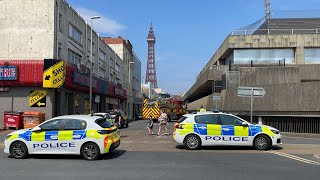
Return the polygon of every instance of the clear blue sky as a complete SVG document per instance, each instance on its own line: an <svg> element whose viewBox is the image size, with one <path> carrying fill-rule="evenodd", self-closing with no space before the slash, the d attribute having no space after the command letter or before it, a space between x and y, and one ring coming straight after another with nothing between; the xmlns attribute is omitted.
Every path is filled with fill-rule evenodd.
<svg viewBox="0 0 320 180"><path fill-rule="evenodd" d="M158 84L164 90L172 94L182 93L188 91L190 87L194 84L196 77L223 41L231 31L245 26L255 22L264 16L264 0L200 0L198 1L192 0L91 0L67 0L84 18L94 15L99 15L103 18L95 22L95 29L103 36L116 37L121 36L130 40L135 51L142 63L142 77L145 77L146 65L147 44L146 39L149 29L151 19L157 40L156 45L156 61ZM311 10L316 8L320 9L320 0L272 0L271 10Z"/></svg>

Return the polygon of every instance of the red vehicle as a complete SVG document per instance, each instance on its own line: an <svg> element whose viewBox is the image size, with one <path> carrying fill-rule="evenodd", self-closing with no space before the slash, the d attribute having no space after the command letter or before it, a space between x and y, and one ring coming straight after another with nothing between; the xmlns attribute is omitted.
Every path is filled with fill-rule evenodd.
<svg viewBox="0 0 320 180"><path fill-rule="evenodd" d="M160 114L160 110L162 110L168 115L169 119L170 122L172 118L173 119L178 119L182 117L182 115L186 113L184 102L178 99L177 97L173 96L174 97L165 98L161 97L156 100L145 99L143 105L143 114L142 114L144 119L149 119L147 118L151 116L155 119L157 119L158 118Z"/></svg>

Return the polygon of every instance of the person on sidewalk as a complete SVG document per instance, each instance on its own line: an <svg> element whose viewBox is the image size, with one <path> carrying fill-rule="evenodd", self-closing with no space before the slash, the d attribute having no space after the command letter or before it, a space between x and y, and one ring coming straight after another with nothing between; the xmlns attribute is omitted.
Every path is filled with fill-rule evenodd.
<svg viewBox="0 0 320 180"><path fill-rule="evenodd" d="M206 112L206 109L202 106L200 106L200 110L198 111L202 112Z"/></svg>
<svg viewBox="0 0 320 180"><path fill-rule="evenodd" d="M147 127L149 132L149 135L154 135L153 128L153 119L151 115L149 118L149 122Z"/></svg>
<svg viewBox="0 0 320 180"><path fill-rule="evenodd" d="M116 109L114 110L116 114L115 119L115 123L117 123L117 126L121 128L123 125L123 118L121 114L120 110Z"/></svg>
<svg viewBox="0 0 320 180"><path fill-rule="evenodd" d="M161 110L160 112L160 116L158 120L159 120L159 125L158 136L160 136L160 134L162 127L164 127L166 131L165 135L166 134L169 135L168 130L166 126L168 118L168 115Z"/></svg>

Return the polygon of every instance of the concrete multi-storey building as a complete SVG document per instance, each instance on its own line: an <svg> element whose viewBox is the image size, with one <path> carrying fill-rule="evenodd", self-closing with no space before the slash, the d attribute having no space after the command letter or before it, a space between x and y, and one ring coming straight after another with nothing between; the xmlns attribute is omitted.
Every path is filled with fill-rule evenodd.
<svg viewBox="0 0 320 180"><path fill-rule="evenodd" d="M132 87L132 91L133 109L133 116L135 117L140 114L142 113L142 106L143 98L142 94L143 94L142 90L142 86L141 67L141 62L136 54L133 51L133 62L134 62L132 66L133 66L132 83L131 81Z"/></svg>
<svg viewBox="0 0 320 180"><path fill-rule="evenodd" d="M129 40L126 40L121 37L115 38L108 37L104 37L103 39L105 43L109 45L123 61L123 65L124 73L123 75L124 81L123 87L126 91L127 100L124 106L124 110L128 112L128 117L132 118L135 112L134 104L134 100L136 100L138 94L137 94L135 89L137 81L140 85L141 83L141 76L140 74L139 79L134 71L139 70L141 75L141 63L137 56L135 54L133 50L133 46ZM139 92L141 91L136 91Z"/></svg>
<svg viewBox="0 0 320 180"><path fill-rule="evenodd" d="M196 111L202 105L210 110L215 108L242 116L249 120L250 112L250 98L237 96L237 86L263 87L267 94L262 98L254 98L253 111L253 121L271 125L276 127L283 131L306 133L320 133L320 106L319 102L320 76L320 49L319 18L291 18L277 19L275 18L267 20L256 29L242 29L232 32L224 41L196 78L196 82L194 84L183 97L188 104L187 106L189 111Z"/></svg>
<svg viewBox="0 0 320 180"><path fill-rule="evenodd" d="M14 66L17 73L14 80L6 79L0 79L1 90L6 92L0 92L0 121L3 120L3 111L7 110L26 111L40 111L45 113L47 118L58 115L80 113L89 113L89 86L91 29L90 25L64 0L53 0L49 1L37 0L4 0L0 2L0 7L5 7L0 12L0 66ZM119 108L126 110L127 106L128 76L129 58L122 55L120 57L118 52L106 44L93 29L92 44L93 86L92 111L103 111L108 109ZM66 61L66 80L63 86L57 89L48 89L42 87L44 59L57 59ZM37 90L46 90L46 107L30 107L28 104L30 92Z"/></svg>

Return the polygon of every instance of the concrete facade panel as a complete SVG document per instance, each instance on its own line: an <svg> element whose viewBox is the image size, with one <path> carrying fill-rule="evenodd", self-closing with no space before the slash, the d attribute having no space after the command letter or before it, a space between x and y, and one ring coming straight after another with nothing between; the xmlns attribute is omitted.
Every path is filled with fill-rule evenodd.
<svg viewBox="0 0 320 180"><path fill-rule="evenodd" d="M2 9L0 12L0 35L1 39L0 48L0 59L5 59L28 60L32 59L37 60L47 58L52 58L54 54L53 50L54 42L54 1L32 0L0 0L0 6Z"/></svg>
<svg viewBox="0 0 320 180"><path fill-rule="evenodd" d="M300 81L299 72L299 68L297 67L273 67L275 68L269 67L242 67L239 69L240 73L240 85L243 86L254 86L273 85L278 84L295 83L299 83Z"/></svg>
<svg viewBox="0 0 320 180"><path fill-rule="evenodd" d="M263 98L254 98L254 111L267 112L288 112L290 115L290 112L298 112L311 111L319 112L320 108L319 109L320 101L314 98L319 92L320 86L320 82L307 82L309 83L293 84L285 84L270 86L265 86L266 94ZM237 90L229 90L222 93L223 98L222 99L226 102L223 107L220 108L226 111L250 111L250 98L246 97L237 97Z"/></svg>

